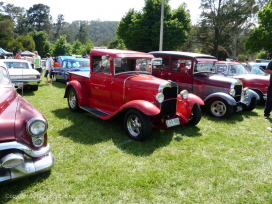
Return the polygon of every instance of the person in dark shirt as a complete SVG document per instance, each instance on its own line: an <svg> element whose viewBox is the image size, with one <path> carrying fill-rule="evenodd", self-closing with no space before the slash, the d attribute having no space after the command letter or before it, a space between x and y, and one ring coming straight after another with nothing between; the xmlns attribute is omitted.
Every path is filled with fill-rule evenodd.
<svg viewBox="0 0 272 204"><path fill-rule="evenodd" d="M270 75L270 79L267 91L267 99L265 104L264 113L264 117L265 119L269 119L271 110L272 110L272 61L270 61L265 71L266 73ZM268 127L267 130L272 131L272 128L270 127Z"/></svg>

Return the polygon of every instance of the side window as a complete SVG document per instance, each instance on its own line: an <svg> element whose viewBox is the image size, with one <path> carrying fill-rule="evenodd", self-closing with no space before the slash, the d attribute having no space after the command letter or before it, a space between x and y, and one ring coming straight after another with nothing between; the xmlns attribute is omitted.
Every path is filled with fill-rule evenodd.
<svg viewBox="0 0 272 204"><path fill-rule="evenodd" d="M67 68L71 68L72 67L71 62L67 62Z"/></svg>
<svg viewBox="0 0 272 204"><path fill-rule="evenodd" d="M179 64L179 59L172 59L171 70L172 71L177 71L178 73L179 69L179 66L180 62Z"/></svg>
<svg viewBox="0 0 272 204"><path fill-rule="evenodd" d="M110 72L110 58L105 56L93 56L92 59L93 67L93 71L95 72L99 72L109 74Z"/></svg>
<svg viewBox="0 0 272 204"><path fill-rule="evenodd" d="M64 61L63 63L63 67L67 67L67 61Z"/></svg>
<svg viewBox="0 0 272 204"><path fill-rule="evenodd" d="M156 58L152 60L152 69L156 69L167 70L169 67L170 61L168 57L163 57L161 58Z"/></svg>
<svg viewBox="0 0 272 204"><path fill-rule="evenodd" d="M172 61L171 67L171 71L173 71L183 73L188 73L190 70L192 66L192 60L181 59L177 59L173 58Z"/></svg>

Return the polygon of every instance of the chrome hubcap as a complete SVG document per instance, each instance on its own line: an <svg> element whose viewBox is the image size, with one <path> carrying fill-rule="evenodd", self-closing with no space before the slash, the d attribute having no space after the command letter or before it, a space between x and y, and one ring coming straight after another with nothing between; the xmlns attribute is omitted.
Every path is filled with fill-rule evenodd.
<svg viewBox="0 0 272 204"><path fill-rule="evenodd" d="M140 134L141 130L141 123L139 118L135 115L130 115L128 118L127 123L127 127L129 132L132 136L136 137Z"/></svg>

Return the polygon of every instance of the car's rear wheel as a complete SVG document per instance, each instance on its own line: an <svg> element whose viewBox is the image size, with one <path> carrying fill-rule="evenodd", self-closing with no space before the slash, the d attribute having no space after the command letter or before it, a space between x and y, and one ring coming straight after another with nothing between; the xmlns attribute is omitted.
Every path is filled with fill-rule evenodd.
<svg viewBox="0 0 272 204"><path fill-rule="evenodd" d="M53 81L56 82L58 81L55 75L53 77Z"/></svg>
<svg viewBox="0 0 272 204"><path fill-rule="evenodd" d="M67 99L68 105L70 110L74 111L78 111L79 109L78 102L78 98L75 90L72 86L68 91L68 95Z"/></svg>
<svg viewBox="0 0 272 204"><path fill-rule="evenodd" d="M151 126L151 122L149 116L146 115L139 111L135 109L130 109L125 115L124 123L126 130L126 131L131 139L139 141L143 141L146 140L147 137L151 135L151 131L152 127Z"/></svg>
<svg viewBox="0 0 272 204"><path fill-rule="evenodd" d="M201 109L199 105L200 104L195 104L193 107L193 108L191 112L190 118L189 119L189 123L188 121L187 125L194 126L198 124L201 119L202 115Z"/></svg>
<svg viewBox="0 0 272 204"><path fill-rule="evenodd" d="M31 90L36 91L38 90L38 85L32 85L31 88Z"/></svg>
<svg viewBox="0 0 272 204"><path fill-rule="evenodd" d="M207 107L209 114L214 117L221 118L226 118L230 116L234 113L234 107L228 104L224 99L218 98L213 98L208 102Z"/></svg>

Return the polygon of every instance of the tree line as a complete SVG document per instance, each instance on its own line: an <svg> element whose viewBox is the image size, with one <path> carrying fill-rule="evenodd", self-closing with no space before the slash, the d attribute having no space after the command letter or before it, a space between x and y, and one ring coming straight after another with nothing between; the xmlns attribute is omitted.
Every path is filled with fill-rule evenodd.
<svg viewBox="0 0 272 204"><path fill-rule="evenodd" d="M132 7L120 21L75 21L71 23L66 22L63 15L59 14L55 24L50 14L50 7L43 4L35 4L27 10L12 4L0 3L0 46L5 49L14 53L19 49L32 51L36 50L42 55L48 52L52 53L54 56L66 54L75 54L84 55L95 46L113 48L129 49L146 52L158 50L159 46L161 8L162 0L145 0L145 7L140 11L135 11ZM272 4L269 0L201 0L201 4L195 7L202 10L201 15L196 25L192 25L189 13L186 4L182 4L176 9L170 9L169 0L164 0L164 23L163 50L177 50L211 54L221 60L228 58L237 58L241 59L248 58L268 58L272 48L270 45L271 28Z"/></svg>

